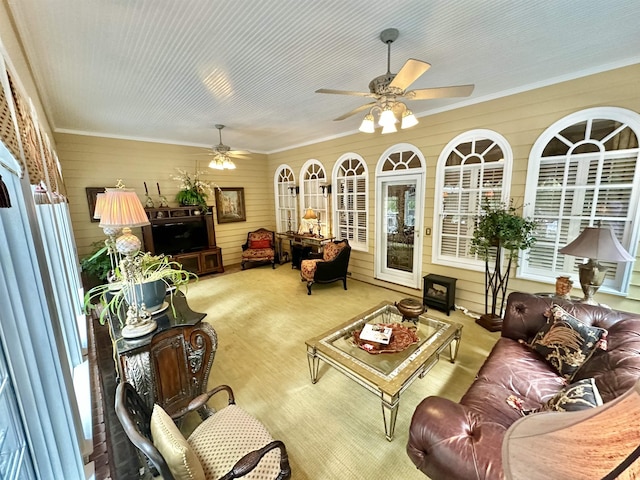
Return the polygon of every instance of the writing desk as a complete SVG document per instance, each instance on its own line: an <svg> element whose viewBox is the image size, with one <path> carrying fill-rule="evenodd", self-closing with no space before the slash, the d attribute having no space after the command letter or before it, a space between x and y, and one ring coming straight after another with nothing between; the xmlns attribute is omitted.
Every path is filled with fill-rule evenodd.
<svg viewBox="0 0 640 480"><path fill-rule="evenodd" d="M276 232L276 248L280 264L282 264L283 252L282 242L284 239L288 240L292 257L292 268L300 268L300 261L307 257L310 251L321 252L325 243L335 240L335 237L321 237L317 235L307 234L299 234L292 231L290 232Z"/></svg>

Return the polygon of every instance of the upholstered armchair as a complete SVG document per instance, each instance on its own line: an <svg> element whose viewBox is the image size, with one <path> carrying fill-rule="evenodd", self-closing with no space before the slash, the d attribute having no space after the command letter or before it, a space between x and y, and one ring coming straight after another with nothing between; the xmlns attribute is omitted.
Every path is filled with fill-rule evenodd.
<svg viewBox="0 0 640 480"><path fill-rule="evenodd" d="M235 404L233 392L229 386L222 385L194 399L189 406L189 412L201 409L212 396L219 392L227 392L229 404L199 424L186 440L171 417L156 403L151 411L130 383L120 383L116 389L115 410L126 434L130 440L146 457L164 480L179 480L183 479L198 480L227 480L244 477L280 480L286 480L292 476L285 445L280 441L274 440L264 426L256 419Z"/></svg>
<svg viewBox="0 0 640 480"><path fill-rule="evenodd" d="M275 268L275 236L274 232L263 228L248 233L246 243L242 245L241 269L244 269L247 262L270 262L273 268Z"/></svg>
<svg viewBox="0 0 640 480"><path fill-rule="evenodd" d="M351 248L347 240L328 242L324 247L323 252L319 254L311 254L311 259L302 260L301 265L301 280L307 282L308 295L311 295L311 286L315 283L329 283L340 280L343 280L344 289L347 290L347 274Z"/></svg>

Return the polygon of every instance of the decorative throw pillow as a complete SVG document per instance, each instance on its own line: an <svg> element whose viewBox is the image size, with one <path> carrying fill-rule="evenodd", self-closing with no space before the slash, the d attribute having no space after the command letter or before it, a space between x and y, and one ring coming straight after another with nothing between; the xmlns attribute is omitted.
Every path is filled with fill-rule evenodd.
<svg viewBox="0 0 640 480"><path fill-rule="evenodd" d="M330 261L334 260L346 245L343 240L342 242L335 243L331 242L325 245L323 251L323 261Z"/></svg>
<svg viewBox="0 0 640 480"><path fill-rule="evenodd" d="M250 243L249 248L254 249L262 249L271 248L271 241L267 239L265 240L252 240Z"/></svg>
<svg viewBox="0 0 640 480"><path fill-rule="evenodd" d="M607 330L585 324L571 315L558 305L554 304L551 308L548 322L540 330L536 335L529 346L540 355L565 378L570 381L579 368L590 358L597 348L606 349L606 342Z"/></svg>
<svg viewBox="0 0 640 480"><path fill-rule="evenodd" d="M566 386L539 408L531 409L527 409L523 408L523 400L513 395L507 396L507 403L523 415L546 411L577 411L584 410L602 405L603 402L593 378L586 378Z"/></svg>
<svg viewBox="0 0 640 480"><path fill-rule="evenodd" d="M155 446L164 458L168 466L176 480L205 480L205 476L204 471L197 456L171 418L159 405L155 404L152 413L150 425L153 442Z"/></svg>

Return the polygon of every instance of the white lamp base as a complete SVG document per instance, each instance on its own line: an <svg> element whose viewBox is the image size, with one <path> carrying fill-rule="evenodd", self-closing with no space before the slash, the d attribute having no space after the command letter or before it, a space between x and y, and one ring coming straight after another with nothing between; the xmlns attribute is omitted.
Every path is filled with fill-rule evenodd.
<svg viewBox="0 0 640 480"><path fill-rule="evenodd" d="M133 325L127 325L123 328L121 332L123 337L128 339L140 337L152 332L157 329L157 324L155 320L150 320L146 322Z"/></svg>

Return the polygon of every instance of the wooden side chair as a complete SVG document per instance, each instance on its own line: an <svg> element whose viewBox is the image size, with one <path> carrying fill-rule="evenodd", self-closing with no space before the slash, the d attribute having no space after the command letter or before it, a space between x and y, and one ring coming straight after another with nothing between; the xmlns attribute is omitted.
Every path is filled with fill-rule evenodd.
<svg viewBox="0 0 640 480"><path fill-rule="evenodd" d="M221 385L193 400L189 406L188 411L199 410L217 392L227 392L229 404L199 424L186 440L171 417L156 403L151 411L130 383L120 383L116 390L115 411L129 439L146 457L157 471L151 474L159 474L165 480L227 480L244 477L266 479L285 480L291 478L291 471L285 446L282 441L274 440L262 424L235 404L233 393L230 387Z"/></svg>
<svg viewBox="0 0 640 480"><path fill-rule="evenodd" d="M315 283L330 283L336 281L343 280L344 290L347 290L347 282L348 266L351 249L347 239L329 242L325 245L321 254L311 254L311 259L302 260L300 272L302 281L306 281L308 294L311 295L311 286Z"/></svg>
<svg viewBox="0 0 640 480"><path fill-rule="evenodd" d="M244 270L246 262L262 262L260 263L270 262L273 268L275 268L275 259L276 255L275 244L275 232L262 228L248 233L246 243L242 245L241 268Z"/></svg>

